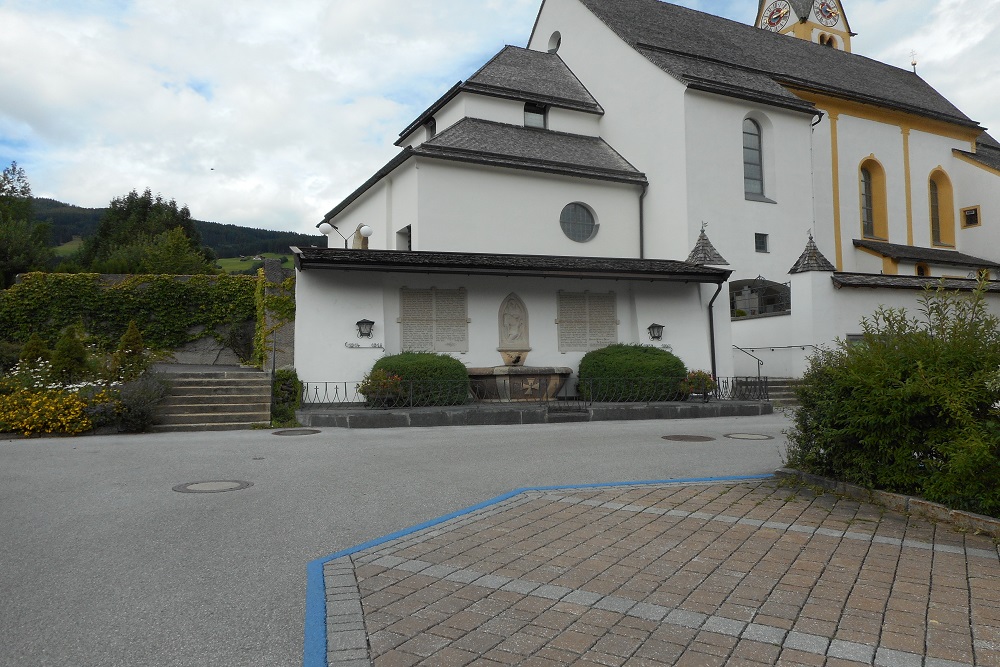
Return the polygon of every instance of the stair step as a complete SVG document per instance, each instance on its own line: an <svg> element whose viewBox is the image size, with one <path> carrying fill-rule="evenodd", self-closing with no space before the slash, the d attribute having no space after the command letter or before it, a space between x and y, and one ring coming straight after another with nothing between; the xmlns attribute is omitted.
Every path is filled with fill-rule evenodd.
<svg viewBox="0 0 1000 667"><path fill-rule="evenodd" d="M269 421L259 421L257 422L237 422L215 423L170 424L153 425L148 431L156 433L175 432L223 431L230 430L247 430L255 428L259 428L263 424L269 426Z"/></svg>
<svg viewBox="0 0 1000 667"><path fill-rule="evenodd" d="M236 396L242 395L269 396L271 392L270 386L257 387L244 385L234 386L207 386L201 385L197 386L174 387L170 388L168 395L175 396L211 396L215 395Z"/></svg>
<svg viewBox="0 0 1000 667"><path fill-rule="evenodd" d="M266 411L253 411L205 413L206 412L173 414L158 412L156 421L161 425L197 423L206 424L216 423L237 422L255 423L270 422L270 410Z"/></svg>
<svg viewBox="0 0 1000 667"><path fill-rule="evenodd" d="M159 405L164 406L203 406L219 404L227 405L238 404L270 404L270 397L266 394L220 394L198 395L170 394Z"/></svg>
<svg viewBox="0 0 1000 667"><path fill-rule="evenodd" d="M158 414L163 417L193 414L225 414L229 415L236 414L270 414L270 403L240 403L207 405L203 404L163 404L159 406Z"/></svg>

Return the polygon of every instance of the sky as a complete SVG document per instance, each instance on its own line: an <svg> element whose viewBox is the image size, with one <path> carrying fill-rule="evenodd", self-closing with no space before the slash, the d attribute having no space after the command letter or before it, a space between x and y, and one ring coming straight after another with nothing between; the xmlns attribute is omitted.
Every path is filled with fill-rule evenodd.
<svg viewBox="0 0 1000 667"><path fill-rule="evenodd" d="M147 188L188 207L197 219L261 228L313 233L321 217L394 155L398 133L456 82L467 78L506 44L525 45L541 0L431 0L415 9L410 0L241 0L0 0L0 166L15 161L25 169L35 195L86 207L102 207L131 190ZM969 116L1000 136L1000 0L841 0L855 36L852 51L907 69L915 51L920 75ZM677 0L680 4L745 23L753 22L758 3L753 0Z"/></svg>

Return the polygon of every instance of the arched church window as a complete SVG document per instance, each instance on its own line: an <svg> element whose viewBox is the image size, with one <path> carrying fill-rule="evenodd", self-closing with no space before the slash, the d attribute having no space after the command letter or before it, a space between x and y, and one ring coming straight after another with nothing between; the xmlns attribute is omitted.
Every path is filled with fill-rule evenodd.
<svg viewBox="0 0 1000 667"><path fill-rule="evenodd" d="M761 127L754 119L746 118L743 122L743 155L745 194L751 196L764 197L762 138Z"/></svg>
<svg viewBox="0 0 1000 667"><path fill-rule="evenodd" d="M859 172L860 204L861 229L863 238L888 240L888 219L886 199L885 176L884 171L876 159L870 158L862 163Z"/></svg>
<svg viewBox="0 0 1000 667"><path fill-rule="evenodd" d="M932 244L942 246L955 246L955 226L954 217L953 194L950 180L942 170L935 170L930 176L928 184L929 190L929 207Z"/></svg>

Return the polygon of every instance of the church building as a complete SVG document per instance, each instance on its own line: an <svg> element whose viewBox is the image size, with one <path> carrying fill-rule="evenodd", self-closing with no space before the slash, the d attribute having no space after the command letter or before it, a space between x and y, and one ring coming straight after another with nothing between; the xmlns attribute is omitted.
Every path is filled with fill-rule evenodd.
<svg viewBox="0 0 1000 667"><path fill-rule="evenodd" d="M319 228L330 237L329 249L297 249L296 368L306 381L358 380L381 354L416 348L453 353L469 366L503 364L497 329L510 303L525 315L527 363L575 368L586 351L615 341L670 347L689 366L721 375L799 376L815 347L860 333L859 321L881 305L914 308L923 286L945 279L949 288L972 289L977 276L1000 268L1000 144L915 73L852 53L847 9L837 0L761 0L751 26L657 0L543 0L526 48L507 46L465 80L457 83L399 133L399 154L324 216ZM370 338L358 338L355 322L373 322Z"/></svg>

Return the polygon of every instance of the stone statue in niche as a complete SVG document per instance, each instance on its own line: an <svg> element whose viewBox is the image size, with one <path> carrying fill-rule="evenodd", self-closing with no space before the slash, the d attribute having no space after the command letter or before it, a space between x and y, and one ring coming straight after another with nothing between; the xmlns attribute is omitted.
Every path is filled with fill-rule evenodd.
<svg viewBox="0 0 1000 667"><path fill-rule="evenodd" d="M516 294L511 293L503 301L498 312L499 340L499 345L498 349L506 366L522 366L530 349L528 337L528 314L526 306Z"/></svg>

